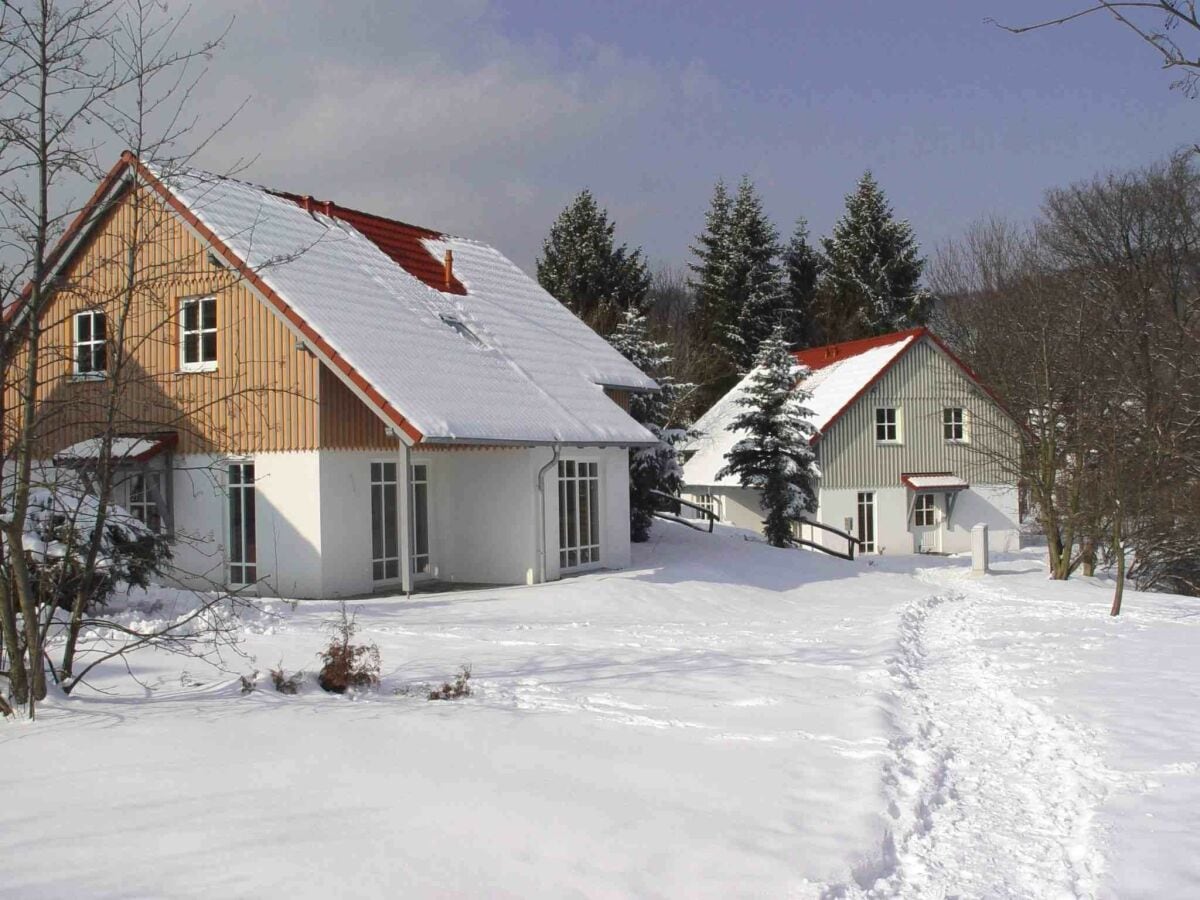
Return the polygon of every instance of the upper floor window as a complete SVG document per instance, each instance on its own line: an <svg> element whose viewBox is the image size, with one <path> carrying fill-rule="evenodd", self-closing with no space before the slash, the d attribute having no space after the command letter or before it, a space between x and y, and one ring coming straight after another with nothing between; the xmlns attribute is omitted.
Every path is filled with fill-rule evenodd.
<svg viewBox="0 0 1200 900"><path fill-rule="evenodd" d="M961 408L944 408L943 413L944 440L951 442L966 442L966 417L965 410Z"/></svg>
<svg viewBox="0 0 1200 900"><path fill-rule="evenodd" d="M75 314L73 323L74 331L73 346L74 374L84 376L100 376L106 373L107 367L106 336L106 317L104 312L92 310Z"/></svg>
<svg viewBox="0 0 1200 900"><path fill-rule="evenodd" d="M875 409L875 438L877 442L888 443L897 443L900 439L900 424L899 409L892 407Z"/></svg>
<svg viewBox="0 0 1200 900"><path fill-rule="evenodd" d="M180 308L181 318L181 369L187 371L207 371L215 369L217 365L217 318L215 297L182 299Z"/></svg>

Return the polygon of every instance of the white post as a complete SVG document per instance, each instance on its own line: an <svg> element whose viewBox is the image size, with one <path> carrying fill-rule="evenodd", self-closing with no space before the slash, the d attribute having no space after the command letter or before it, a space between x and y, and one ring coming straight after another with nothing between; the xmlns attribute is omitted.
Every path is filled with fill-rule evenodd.
<svg viewBox="0 0 1200 900"><path fill-rule="evenodd" d="M407 595L412 592L412 562L410 524L411 475L409 446L402 441L398 469L398 501L401 584L402 591Z"/></svg>
<svg viewBox="0 0 1200 900"><path fill-rule="evenodd" d="M988 574L989 568L988 529L986 524L977 524L972 529L972 567L971 574L976 577Z"/></svg>

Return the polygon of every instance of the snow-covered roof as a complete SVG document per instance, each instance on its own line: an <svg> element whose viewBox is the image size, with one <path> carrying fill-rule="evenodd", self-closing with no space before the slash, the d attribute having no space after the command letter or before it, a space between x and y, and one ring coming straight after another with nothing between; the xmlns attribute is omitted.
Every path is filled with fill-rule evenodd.
<svg viewBox="0 0 1200 900"><path fill-rule="evenodd" d="M798 364L809 367L810 373L801 384L812 396L805 404L813 413L811 421L816 431L815 440L840 416L842 412L904 352L922 337L925 329L915 329L878 338L822 347L796 354ZM725 465L725 455L745 434L732 429L732 422L743 409L738 402L744 395L749 383L749 374L703 415L693 426L697 436L684 449L692 454L684 466L684 483L691 485L736 486L740 483L736 477L717 478L717 474Z"/></svg>
<svg viewBox="0 0 1200 900"><path fill-rule="evenodd" d="M175 440L174 434L169 436L112 437L110 457L114 462L144 462L152 458L173 444ZM102 450L102 438L91 438L76 443L65 448L54 455L55 461L64 464L98 461Z"/></svg>
<svg viewBox="0 0 1200 900"><path fill-rule="evenodd" d="M653 391L658 386L499 252L483 243L441 234L322 203L314 204L241 181L195 172L173 175L146 172L166 188L201 225L255 275L254 281L287 305L288 317L311 329L344 364L337 366L381 407L391 407L407 432L424 441L597 444L653 443L653 437L603 393L603 386ZM417 274L379 233L383 225L408 237L407 257L431 254ZM427 274L428 262L438 269L445 249L453 250L453 282L436 289Z"/></svg>
<svg viewBox="0 0 1200 900"><path fill-rule="evenodd" d="M915 490L935 490L952 491L965 490L969 488L968 482L958 476L947 474L905 474L900 477L903 484Z"/></svg>

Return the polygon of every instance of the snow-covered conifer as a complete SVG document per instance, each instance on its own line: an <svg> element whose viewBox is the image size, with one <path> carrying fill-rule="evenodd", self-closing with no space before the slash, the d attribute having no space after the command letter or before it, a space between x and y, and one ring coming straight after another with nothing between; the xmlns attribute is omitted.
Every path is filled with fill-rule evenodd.
<svg viewBox="0 0 1200 900"><path fill-rule="evenodd" d="M584 189L560 214L553 224L537 261L537 276L540 284L585 321L602 331L607 331L622 310L642 304L650 285L650 275L640 249L630 250L624 245L616 246L614 242L615 224L609 220L607 211L599 207L590 191Z"/></svg>
<svg viewBox="0 0 1200 900"><path fill-rule="evenodd" d="M843 340L891 332L923 323L928 313L929 295L919 284L925 263L908 222L896 220L886 197L871 173L867 172L860 179L855 191L847 196L845 213L835 226L831 236L822 240L827 265L821 277L821 288L827 297L830 339Z"/></svg>
<svg viewBox="0 0 1200 900"><path fill-rule="evenodd" d="M783 547L791 545L793 524L816 506L814 482L818 475L810 440L815 431L811 422L812 412L804 405L810 395L798 386L809 372L790 354L783 328L779 328L762 343L743 396L736 401L743 409L731 424L734 429L745 434L725 456L726 464L716 477L736 476L742 486L760 491L760 503L765 513L764 534L772 546Z"/></svg>
<svg viewBox="0 0 1200 900"><path fill-rule="evenodd" d="M797 223L782 258L788 320L788 341L792 346L809 347L823 343L816 302L816 289L819 276L824 266L824 261L818 251L810 244L807 222L802 217Z"/></svg>
<svg viewBox="0 0 1200 900"><path fill-rule="evenodd" d="M650 334L647 319L638 308L628 309L610 338L610 343L637 367L656 380L662 390L656 393L636 393L630 397L630 414L660 440L653 446L630 451L630 495L631 539L636 542L647 541L657 502L653 490L676 495L682 486L682 470L678 455L677 436L680 432L669 427L676 420L678 404L693 386L677 383L669 373L671 360L667 343L654 340Z"/></svg>

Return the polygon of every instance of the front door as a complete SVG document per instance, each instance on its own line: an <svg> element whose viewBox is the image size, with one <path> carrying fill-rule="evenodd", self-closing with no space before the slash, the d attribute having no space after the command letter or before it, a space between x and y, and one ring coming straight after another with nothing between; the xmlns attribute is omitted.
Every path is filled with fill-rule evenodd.
<svg viewBox="0 0 1200 900"><path fill-rule="evenodd" d="M560 570L565 572L597 567L601 562L599 467L598 462L567 459L558 463Z"/></svg>
<svg viewBox="0 0 1200 900"><path fill-rule="evenodd" d="M941 553L941 512L935 493L917 493L914 502L911 527L914 538L914 549L919 553Z"/></svg>

